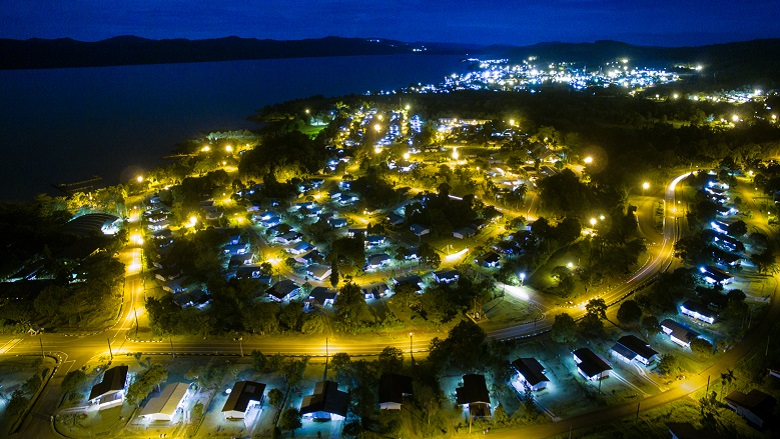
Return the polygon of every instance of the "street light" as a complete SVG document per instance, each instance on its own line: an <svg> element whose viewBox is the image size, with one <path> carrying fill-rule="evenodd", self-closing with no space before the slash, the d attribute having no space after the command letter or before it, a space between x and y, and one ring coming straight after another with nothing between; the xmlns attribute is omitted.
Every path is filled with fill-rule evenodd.
<svg viewBox="0 0 780 439"><path fill-rule="evenodd" d="M408 152L404 153L403 156L404 160L409 160L410 156L410 153Z"/></svg>
<svg viewBox="0 0 780 439"><path fill-rule="evenodd" d="M591 226L591 227L595 227L596 223L597 223L597 219L595 217L591 217L593 218L590 218L589 222Z"/></svg>
<svg viewBox="0 0 780 439"><path fill-rule="evenodd" d="M225 148L225 151L229 153L233 151L233 147L231 145L227 145Z"/></svg>
<svg viewBox="0 0 780 439"><path fill-rule="evenodd" d="M454 160L458 160L459 156L457 149L453 149L452 156L452 157Z"/></svg>
<svg viewBox="0 0 780 439"><path fill-rule="evenodd" d="M143 183L144 179L142 175L140 175L136 177L137 182L139 183Z"/></svg>
<svg viewBox="0 0 780 439"><path fill-rule="evenodd" d="M646 181L642 183L642 187L643 193L644 195L644 191L648 190L650 187L650 183Z"/></svg>
<svg viewBox="0 0 780 439"><path fill-rule="evenodd" d="M410 356L414 355L413 354L413 332L409 332L410 344L410 350L409 348Z"/></svg>
<svg viewBox="0 0 780 439"><path fill-rule="evenodd" d="M588 156L583 159L584 163L589 165L590 164L593 162L593 158L590 156Z"/></svg>
<svg viewBox="0 0 780 439"><path fill-rule="evenodd" d="M520 273L519 276L521 284L522 287L524 284L524 280L526 276L526 274L524 273Z"/></svg>

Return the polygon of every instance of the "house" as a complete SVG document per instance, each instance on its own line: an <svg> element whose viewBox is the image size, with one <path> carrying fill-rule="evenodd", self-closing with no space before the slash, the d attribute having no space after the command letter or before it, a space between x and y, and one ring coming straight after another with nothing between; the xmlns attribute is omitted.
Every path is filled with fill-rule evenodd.
<svg viewBox="0 0 780 439"><path fill-rule="evenodd" d="M295 255L301 255L310 251L315 248L313 245L305 241L301 241L293 247L287 250L292 254Z"/></svg>
<svg viewBox="0 0 780 439"><path fill-rule="evenodd" d="M337 218L333 217L327 220L328 224L333 228L341 228L347 226L347 219L345 218Z"/></svg>
<svg viewBox="0 0 780 439"><path fill-rule="evenodd" d="M365 243L368 248L374 247L377 246L382 245L386 242L385 237L378 235L370 235L372 236L367 236L365 239Z"/></svg>
<svg viewBox="0 0 780 439"><path fill-rule="evenodd" d="M418 275L410 275L394 278L393 281L395 285L394 289L396 292L400 288L404 286L409 286L414 289L418 293L422 291L423 287L423 282L422 278Z"/></svg>
<svg viewBox="0 0 780 439"><path fill-rule="evenodd" d="M412 233L419 237L430 233L430 229L427 227L417 224L411 224L409 228Z"/></svg>
<svg viewBox="0 0 780 439"><path fill-rule="evenodd" d="M374 284L366 285L362 287L362 291L365 299L373 299L377 298L382 297L387 294L389 290L388 285L382 282Z"/></svg>
<svg viewBox="0 0 780 439"><path fill-rule="evenodd" d="M367 228L349 228L347 232L348 237L353 238L359 235L365 236L367 232Z"/></svg>
<svg viewBox="0 0 780 439"><path fill-rule="evenodd" d="M162 289L170 293L174 294L179 293L186 290L186 283L189 282L187 278L183 277L177 277L177 278L164 282L161 286Z"/></svg>
<svg viewBox="0 0 780 439"><path fill-rule="evenodd" d="M488 418L491 416L490 405L490 399L484 375L468 374L463 376L463 386L456 389L456 398L457 404L462 406L464 409L468 409L471 417L481 417Z"/></svg>
<svg viewBox="0 0 780 439"><path fill-rule="evenodd" d="M337 292L325 287L320 286L312 288L308 298L304 303L306 309L309 310L313 307L325 307L333 305L337 296Z"/></svg>
<svg viewBox="0 0 780 439"><path fill-rule="evenodd" d="M140 415L154 421L171 421L178 410L183 407L184 401L189 389L189 384L179 382L177 383L168 383L159 396L151 398L143 409L141 410Z"/></svg>
<svg viewBox="0 0 780 439"><path fill-rule="evenodd" d="M300 409L300 413L305 416L321 421L334 420L340 420L345 418L347 413L349 401L349 393L338 390L338 383L331 381L320 381L315 386L313 394L304 396Z"/></svg>
<svg viewBox="0 0 780 439"><path fill-rule="evenodd" d="M307 253L296 257L295 256L295 260L303 264L309 264L322 262L324 259L322 255L318 250L315 249Z"/></svg>
<svg viewBox="0 0 780 439"><path fill-rule="evenodd" d="M275 217L278 218L278 214L276 212L272 211L265 211L265 212L258 214L253 215L257 220L264 221L268 220Z"/></svg>
<svg viewBox="0 0 780 439"><path fill-rule="evenodd" d="M236 268L236 277L240 279L247 278L259 278L262 274L261 265L243 265Z"/></svg>
<svg viewBox="0 0 780 439"><path fill-rule="evenodd" d="M589 381L600 380L609 377L609 371L612 369L606 361L600 356L588 348L581 348L572 352L574 360L577 364L579 373Z"/></svg>
<svg viewBox="0 0 780 439"><path fill-rule="evenodd" d="M702 276L707 283L714 284L719 284L725 286L733 281L733 276L726 272L715 267L709 266L704 266L699 269Z"/></svg>
<svg viewBox="0 0 780 439"><path fill-rule="evenodd" d="M733 391L724 398L727 406L735 411L739 415L747 420L751 424L759 428L762 428L773 419L773 413L776 402L775 398L757 389L753 389L747 394L740 391Z"/></svg>
<svg viewBox="0 0 780 439"><path fill-rule="evenodd" d="M246 209L249 212L256 212L260 210L262 206L261 202L257 200L252 200L247 204Z"/></svg>
<svg viewBox="0 0 780 439"><path fill-rule="evenodd" d="M271 299L278 302L285 302L291 300L298 292L300 288L296 283L289 279L285 279L276 283L270 288L267 291Z"/></svg>
<svg viewBox="0 0 780 439"><path fill-rule="evenodd" d="M455 238L462 239L473 237L476 233L476 232L477 231L470 227L466 226L467 227L462 227L457 229L453 231L453 235Z"/></svg>
<svg viewBox="0 0 780 439"><path fill-rule="evenodd" d="M388 223L394 226L402 225L405 220L404 217L398 214L394 213L391 213L387 215L387 219Z"/></svg>
<svg viewBox="0 0 780 439"><path fill-rule="evenodd" d="M281 218L277 216L273 216L269 217L266 219L261 220L260 223L263 227L269 228L278 226L281 222Z"/></svg>
<svg viewBox="0 0 780 439"><path fill-rule="evenodd" d="M366 265L366 270L378 269L387 264L391 261L391 257L385 253L381 253L376 255L370 256Z"/></svg>
<svg viewBox="0 0 780 439"><path fill-rule="evenodd" d="M612 353L625 362L629 363L635 360L645 365L649 365L657 356L659 353L652 349L649 344L633 335L627 335L620 338L617 342L611 349Z"/></svg>
<svg viewBox="0 0 780 439"><path fill-rule="evenodd" d="M221 411L226 420L235 419L244 419L249 409L253 407L262 405L266 384L249 381L240 381L235 383L232 389L230 390L229 395Z"/></svg>
<svg viewBox="0 0 780 439"><path fill-rule="evenodd" d="M686 300L680 307L681 313L695 319L706 323L713 324L715 320L716 314L700 303L690 300Z"/></svg>
<svg viewBox="0 0 780 439"><path fill-rule="evenodd" d="M499 267L500 263L500 255L497 253L492 251L485 254L481 259L481 263L484 267L493 268ZM475 264L479 262L475 260Z"/></svg>
<svg viewBox="0 0 780 439"><path fill-rule="evenodd" d="M412 377L390 373L392 374L383 374L380 378L378 393L378 399L380 410L401 410L401 406L403 402L404 397L408 397L413 394Z"/></svg>
<svg viewBox="0 0 780 439"><path fill-rule="evenodd" d="M209 293L201 289L197 289L190 292L181 292L180 294L176 294L173 299L176 304L183 308L187 308L193 306L201 308L207 304L211 299Z"/></svg>
<svg viewBox="0 0 780 439"><path fill-rule="evenodd" d="M698 338L700 334L677 322L670 319L664 319L660 324L662 331L666 334L670 336L671 341L683 347L690 347L690 343L693 339Z"/></svg>
<svg viewBox="0 0 780 439"><path fill-rule="evenodd" d="M159 270L155 272L155 278L161 282L165 282L173 280L181 276L181 269L175 266L171 266Z"/></svg>
<svg viewBox="0 0 780 439"><path fill-rule="evenodd" d="M229 244L224 246L223 249L224 253L234 256L247 254L250 250L250 243L237 243L235 244Z"/></svg>
<svg viewBox="0 0 780 439"><path fill-rule="evenodd" d="M549 380L544 374L546 369L534 358L527 357L529 358L519 358L511 363L518 374L519 381L525 385L526 384L534 391L546 388Z"/></svg>
<svg viewBox="0 0 780 439"><path fill-rule="evenodd" d="M238 244L242 242L241 235L239 234L234 234L229 236L227 244L232 245Z"/></svg>
<svg viewBox="0 0 780 439"><path fill-rule="evenodd" d="M433 273L433 277L437 283L444 283L448 284L453 283L458 281L460 274L458 270L440 270Z"/></svg>
<svg viewBox="0 0 780 439"><path fill-rule="evenodd" d="M99 410L120 405L123 403L124 399L125 388L127 384L128 372L128 366L122 365L107 369L104 373L101 382L93 386L88 397L88 401L92 404L97 405Z"/></svg>
<svg viewBox="0 0 780 439"><path fill-rule="evenodd" d="M276 242L283 244L290 244L298 242L303 236L300 232L290 231L274 238Z"/></svg>
<svg viewBox="0 0 780 439"><path fill-rule="evenodd" d="M321 264L310 264L306 269L307 274L318 281L322 281L330 276L332 272L332 268L330 266Z"/></svg>

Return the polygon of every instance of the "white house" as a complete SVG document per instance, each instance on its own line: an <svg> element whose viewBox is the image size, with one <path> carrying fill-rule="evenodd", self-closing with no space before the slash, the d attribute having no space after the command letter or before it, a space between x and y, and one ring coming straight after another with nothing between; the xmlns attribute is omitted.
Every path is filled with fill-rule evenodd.
<svg viewBox="0 0 780 439"><path fill-rule="evenodd" d="M247 413L252 407L261 405L263 401L266 384L249 381L238 381L230 391L227 399L221 410L226 420L233 419L244 419Z"/></svg>
<svg viewBox="0 0 780 439"><path fill-rule="evenodd" d="M189 384L179 382L167 384L161 394L150 399L139 415L155 421L171 421L178 410L182 408L189 389Z"/></svg>

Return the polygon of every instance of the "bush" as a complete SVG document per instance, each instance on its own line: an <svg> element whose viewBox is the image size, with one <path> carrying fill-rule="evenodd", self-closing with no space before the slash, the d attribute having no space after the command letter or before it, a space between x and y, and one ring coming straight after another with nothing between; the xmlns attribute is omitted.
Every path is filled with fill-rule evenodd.
<svg viewBox="0 0 780 439"><path fill-rule="evenodd" d="M692 340L690 345L691 351L701 358L709 358L713 355L714 351L713 345L705 339L699 338Z"/></svg>

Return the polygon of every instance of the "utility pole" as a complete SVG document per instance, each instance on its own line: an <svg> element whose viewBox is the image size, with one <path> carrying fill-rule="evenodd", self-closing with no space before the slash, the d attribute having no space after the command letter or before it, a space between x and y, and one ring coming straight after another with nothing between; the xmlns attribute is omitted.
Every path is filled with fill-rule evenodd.
<svg viewBox="0 0 780 439"><path fill-rule="evenodd" d="M709 390L710 380L711 376L709 375L708 374L708 379L705 394L705 396L709 394Z"/></svg>
<svg viewBox="0 0 780 439"><path fill-rule="evenodd" d="M244 356L243 353L242 341L242 337L239 338L240 354L242 358Z"/></svg>
<svg viewBox="0 0 780 439"><path fill-rule="evenodd" d="M326 362L329 357L329 351L328 338L327 336L325 341L326 353Z"/></svg>
<svg viewBox="0 0 780 439"><path fill-rule="evenodd" d="M641 402L638 402L637 404L636 421L637 423L638 421L640 409L640 406Z"/></svg>
<svg viewBox="0 0 780 439"><path fill-rule="evenodd" d="M110 355L110 357L113 361L113 354L111 348L111 342L110 338L107 338L109 351Z"/></svg>
<svg viewBox="0 0 780 439"><path fill-rule="evenodd" d="M172 338L173 337L169 336L169 340L172 354L172 358L175 359L175 353L174 348L172 342Z"/></svg>
<svg viewBox="0 0 780 439"><path fill-rule="evenodd" d="M46 357L45 356L42 343L42 337L39 337L39 339L41 351L42 358Z"/></svg>
<svg viewBox="0 0 780 439"><path fill-rule="evenodd" d="M136 327L135 335L136 341L138 338L138 329L139 325L137 315L137 308L134 308L134 313L135 317Z"/></svg>

